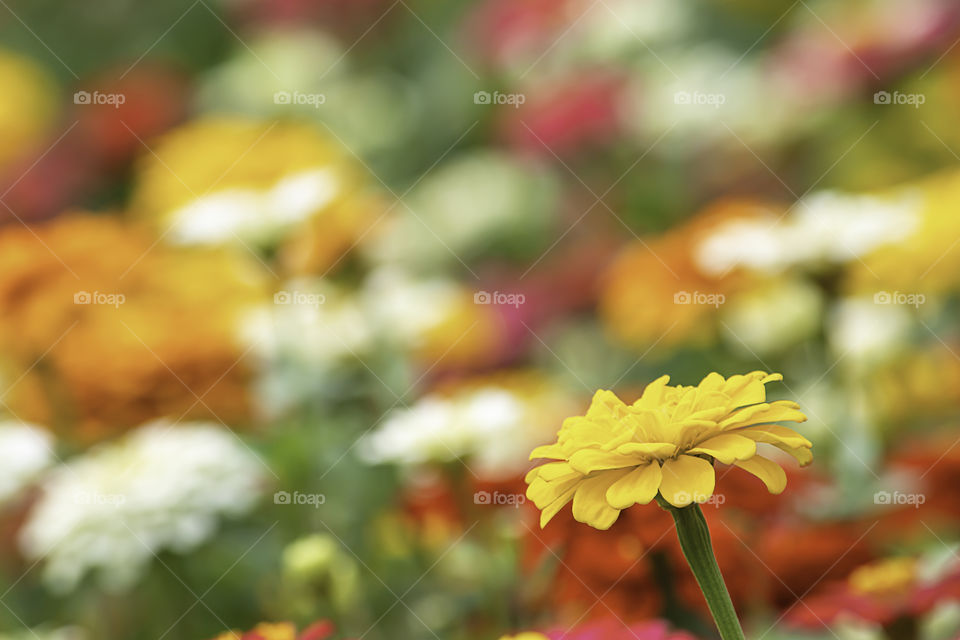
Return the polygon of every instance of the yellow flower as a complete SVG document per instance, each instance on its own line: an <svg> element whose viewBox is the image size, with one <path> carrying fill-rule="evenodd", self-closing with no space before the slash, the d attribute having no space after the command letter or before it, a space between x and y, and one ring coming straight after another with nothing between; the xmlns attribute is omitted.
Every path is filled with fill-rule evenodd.
<svg viewBox="0 0 960 640"><path fill-rule="evenodd" d="M848 583L854 592L867 595L877 595L907 592L912 585L917 581L918 573L918 563L915 558L901 557L884 559L858 568L848 577Z"/></svg>
<svg viewBox="0 0 960 640"><path fill-rule="evenodd" d="M296 629L291 623L262 623L258 625L247 634L235 631L225 632L213 640L241 640L245 637L249 637L266 640L296 640Z"/></svg>
<svg viewBox="0 0 960 640"><path fill-rule="evenodd" d="M301 123L272 123L233 117L209 117L189 123L163 135L138 167L132 210L164 236L164 240L186 245L235 245L245 252L251 248L278 249L278 261L293 273L323 271L339 263L341 257L360 241L383 207L379 199L368 192L366 173L341 145L316 127Z"/></svg>
<svg viewBox="0 0 960 640"><path fill-rule="evenodd" d="M0 50L0 85L5 88L3 103L0 107L0 169L6 169L20 158L34 150L51 131L51 126L55 123L57 99L55 80L32 60L5 50Z"/></svg>
<svg viewBox="0 0 960 640"><path fill-rule="evenodd" d="M610 391L598 390L585 416L567 418L560 429L557 442L536 448L529 457L554 459L529 471L527 496L541 511L541 527L572 499L574 519L602 530L614 524L621 510L636 504L647 504L659 494L677 508L709 499L715 488L714 460L740 467L761 479L772 494L782 493L786 485L785 471L775 462L758 454L757 443L768 443L793 455L803 466L812 462L811 442L791 429L770 423L776 421L802 422L807 418L792 401L766 402L765 383L782 380L782 376L759 371L726 379L715 372L708 375L696 386L668 386L669 376L663 376L647 386L641 398L629 406Z"/></svg>

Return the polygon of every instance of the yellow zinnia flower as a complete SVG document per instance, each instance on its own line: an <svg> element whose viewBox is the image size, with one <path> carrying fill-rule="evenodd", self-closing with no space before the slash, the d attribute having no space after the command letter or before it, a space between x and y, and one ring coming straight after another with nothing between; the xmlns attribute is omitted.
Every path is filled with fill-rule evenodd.
<svg viewBox="0 0 960 640"><path fill-rule="evenodd" d="M535 448L530 457L554 459L529 471L527 496L541 511L541 526L545 526L562 507L572 500L574 519L600 529L607 529L616 521L620 511L635 504L646 504L659 495L675 507L704 502L713 494L715 483L714 460L740 467L761 479L772 494L782 493L786 485L785 471L775 462L758 454L757 443L768 443L791 454L804 466L812 461L810 441L789 428L768 423L776 421L802 422L807 418L792 401L766 402L765 383L781 380L783 376L759 371L726 379L717 373L708 374L697 386L668 386L669 376L663 376L647 386L641 398L629 406L610 391L598 390L585 416L567 418L560 429L556 443Z"/></svg>

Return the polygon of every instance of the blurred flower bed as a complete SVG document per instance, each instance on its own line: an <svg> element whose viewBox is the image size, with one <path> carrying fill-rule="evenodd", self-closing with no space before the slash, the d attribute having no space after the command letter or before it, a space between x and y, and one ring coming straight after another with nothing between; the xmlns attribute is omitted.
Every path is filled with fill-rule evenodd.
<svg viewBox="0 0 960 640"><path fill-rule="evenodd" d="M96 10L83 3L14 0L0 31L0 334L0 640L210 639L688 640L717 637L665 511L652 504L624 509L605 532L584 526L564 507L543 528L524 481L534 448L554 441L565 417L584 414L598 387L631 402L666 372L676 384L695 385L709 372L780 371L786 382L769 379L770 399L800 403L809 420L792 428L813 444L814 463L798 474L806 445L758 444L789 481L777 499L752 475L717 467L715 492L703 506L721 569L748 638L956 640L960 631L960 201L960 4L946 0L773 0L482 0L435 3L406 0L176 0L158 4L121 0Z"/></svg>

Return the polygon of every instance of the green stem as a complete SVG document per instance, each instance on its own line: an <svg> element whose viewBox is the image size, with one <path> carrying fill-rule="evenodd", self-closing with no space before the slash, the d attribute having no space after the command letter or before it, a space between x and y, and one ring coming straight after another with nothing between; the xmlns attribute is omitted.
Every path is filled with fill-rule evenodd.
<svg viewBox="0 0 960 640"><path fill-rule="evenodd" d="M674 519L681 548L704 596L721 636L722 640L744 640L744 635L715 558L708 527L699 505L695 503L685 508L676 508L657 497L659 503L672 514Z"/></svg>

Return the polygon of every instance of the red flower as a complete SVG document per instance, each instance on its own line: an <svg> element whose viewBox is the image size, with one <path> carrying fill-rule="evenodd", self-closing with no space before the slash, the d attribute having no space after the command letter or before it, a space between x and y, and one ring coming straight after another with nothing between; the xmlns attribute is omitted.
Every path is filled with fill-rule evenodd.
<svg viewBox="0 0 960 640"><path fill-rule="evenodd" d="M554 153L561 155L574 153L591 144L602 144L612 140L621 132L622 124L619 112L622 92L624 85L621 79L609 73L595 73L591 75L565 79L561 83L525 94L526 102L517 108L503 107L500 112L506 115L501 126L509 143L525 151L552 158Z"/></svg>

